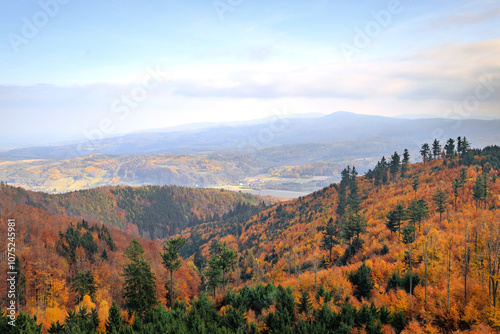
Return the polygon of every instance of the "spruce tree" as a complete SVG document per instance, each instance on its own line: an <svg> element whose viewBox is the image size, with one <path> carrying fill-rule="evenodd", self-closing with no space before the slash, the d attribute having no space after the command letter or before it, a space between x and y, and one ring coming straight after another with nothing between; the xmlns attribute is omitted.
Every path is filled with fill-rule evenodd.
<svg viewBox="0 0 500 334"><path fill-rule="evenodd" d="M48 331L49 334L53 334L62 333L64 329L65 325L59 323L59 321L58 319L56 323L52 322L51 321L51 325Z"/></svg>
<svg viewBox="0 0 500 334"><path fill-rule="evenodd" d="M401 237L401 241L405 244L407 245L413 243L415 240L415 228L413 224L406 224L402 229Z"/></svg>
<svg viewBox="0 0 500 334"><path fill-rule="evenodd" d="M95 298L95 294L97 290L97 285L94 278L92 271L88 270L83 272L78 272L72 282L71 290L77 293L77 301L80 302L85 295L89 295L93 299Z"/></svg>
<svg viewBox="0 0 500 334"><path fill-rule="evenodd" d="M461 163L463 163L469 150L470 150L470 144L467 140L466 137L462 137L464 138L459 143L458 147L459 161Z"/></svg>
<svg viewBox="0 0 500 334"><path fill-rule="evenodd" d="M465 136L464 135L462 142L461 148L460 150L460 154L463 155L467 153L470 148L470 144L467 140Z"/></svg>
<svg viewBox="0 0 500 334"><path fill-rule="evenodd" d="M403 205L401 204L397 204L394 210L390 210L388 214L386 216L387 219L386 226L391 232L391 234L400 231L401 226L402 222L406 219L406 211Z"/></svg>
<svg viewBox="0 0 500 334"><path fill-rule="evenodd" d="M432 145L432 154L434 158L434 159L438 159L441 153L441 146L439 140L435 139Z"/></svg>
<svg viewBox="0 0 500 334"><path fill-rule="evenodd" d="M95 307L91 309L90 318L91 321L96 331L99 326L99 319L97 310Z"/></svg>
<svg viewBox="0 0 500 334"><path fill-rule="evenodd" d="M445 152L446 158L451 159L454 157L455 153L455 141L451 138L449 138L444 148L445 150Z"/></svg>
<svg viewBox="0 0 500 334"><path fill-rule="evenodd" d="M206 265L207 260L206 259L202 254L201 250L199 246L197 246L196 250L195 250L193 262L194 264L200 271L204 269Z"/></svg>
<svg viewBox="0 0 500 334"><path fill-rule="evenodd" d="M347 205L347 187L348 187L350 183L351 173L350 166L349 166L341 172L341 180L339 185L338 196L338 201L337 205L336 212L339 216L344 216Z"/></svg>
<svg viewBox="0 0 500 334"><path fill-rule="evenodd" d="M475 200L476 204L476 211L479 204L481 202L486 203L487 193L488 188L487 181L487 175L485 174L481 174L483 175L478 176L473 187L473 199Z"/></svg>
<svg viewBox="0 0 500 334"><path fill-rule="evenodd" d="M122 327L123 323L123 319L120 310L117 305L115 301L114 300L110 309L109 308L109 313L108 318L105 323L106 332L107 334L118 333Z"/></svg>
<svg viewBox="0 0 500 334"><path fill-rule="evenodd" d="M301 292L301 296L299 300L299 305L298 309L299 313L304 313L302 314L308 315L312 306L312 302L311 301L308 293L306 290L302 290Z"/></svg>
<svg viewBox="0 0 500 334"><path fill-rule="evenodd" d="M401 176L404 177L405 177L406 173L408 170L408 168L410 160L410 155L407 149L405 149L403 154L403 158L401 162Z"/></svg>
<svg viewBox="0 0 500 334"><path fill-rule="evenodd" d="M398 172L399 172L401 160L399 155L397 152L393 152L395 153L391 156L391 160L389 164L390 168L389 169L392 179L395 180Z"/></svg>
<svg viewBox="0 0 500 334"><path fill-rule="evenodd" d="M467 179L467 168L463 168L460 170L459 181L459 187L462 188L462 195L464 195L465 187L465 183Z"/></svg>
<svg viewBox="0 0 500 334"><path fill-rule="evenodd" d="M374 282L371 276L371 269L364 262L356 271L349 273L348 278L351 283L355 286L354 296L360 300L364 298L368 299L374 286Z"/></svg>
<svg viewBox="0 0 500 334"><path fill-rule="evenodd" d="M136 239L133 239L124 252L124 256L128 259L128 263L124 266L123 273L125 280L125 284L123 296L125 302L125 306L128 311L138 315L141 319L146 312L152 309L158 302L156 296L156 291L155 276L151 269L149 262L145 258L144 253L144 249Z"/></svg>
<svg viewBox="0 0 500 334"><path fill-rule="evenodd" d="M347 198L347 203L352 210L356 213L358 212L362 201L359 195L359 190L356 179L357 175L357 172L353 166L353 168L351 172L349 186L349 194Z"/></svg>

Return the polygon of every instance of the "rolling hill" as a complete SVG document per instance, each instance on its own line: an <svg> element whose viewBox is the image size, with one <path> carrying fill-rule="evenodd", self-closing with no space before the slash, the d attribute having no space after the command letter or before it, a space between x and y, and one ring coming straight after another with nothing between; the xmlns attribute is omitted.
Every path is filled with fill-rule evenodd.
<svg viewBox="0 0 500 334"><path fill-rule="evenodd" d="M51 147L37 147L12 150L0 154L0 179L13 185L37 191L58 193L105 186L128 185L132 186L153 185L174 185L196 187L215 187L259 193L273 191L282 192L280 196L296 197L315 191L340 180L340 172L347 164L357 164L359 172L363 173L374 166L376 159L408 148L415 162L419 156L420 143L438 134L442 139L464 135L477 147L483 147L488 144L500 144L500 120L488 120L421 119L411 120L338 112L327 116L309 118L305 117L287 118L283 115L249 123L201 125L162 130L162 132L145 132L83 143Z"/></svg>

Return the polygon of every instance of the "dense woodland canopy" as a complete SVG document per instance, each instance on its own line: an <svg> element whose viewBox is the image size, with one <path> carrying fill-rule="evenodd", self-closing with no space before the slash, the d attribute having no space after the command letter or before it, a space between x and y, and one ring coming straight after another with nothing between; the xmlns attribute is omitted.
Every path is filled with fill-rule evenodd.
<svg viewBox="0 0 500 334"><path fill-rule="evenodd" d="M465 137L422 145L421 157L410 157L406 150L381 159L374 168L361 177L352 165L343 169L341 182L298 199L267 206L256 199L239 194L211 190L206 193L187 188L151 187L139 188L105 188L56 196L30 192L4 184L0 185L1 220L16 219L17 291L20 312L15 327L8 326L5 314L0 320L0 332L5 333L390 333L488 333L500 331L500 297L498 291L500 276L500 148L496 146L473 150ZM0 288L6 292L6 280L2 278ZM4 310L7 296L0 295ZM0 234L6 235L6 226L1 225ZM410 165L410 158L423 162ZM5 264L5 254L0 261Z"/></svg>

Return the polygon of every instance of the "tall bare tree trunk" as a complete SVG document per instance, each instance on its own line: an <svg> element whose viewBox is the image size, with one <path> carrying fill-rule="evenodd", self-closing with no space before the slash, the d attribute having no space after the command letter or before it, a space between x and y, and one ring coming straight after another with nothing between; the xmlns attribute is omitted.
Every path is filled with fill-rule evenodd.
<svg viewBox="0 0 500 334"><path fill-rule="evenodd" d="M449 311L450 301L450 278L451 260L451 244L448 253L447 273L447 311Z"/></svg>
<svg viewBox="0 0 500 334"><path fill-rule="evenodd" d="M467 233L465 236L465 263L464 282L464 305L467 305L467 285L468 267L468 257L467 238Z"/></svg>
<svg viewBox="0 0 500 334"><path fill-rule="evenodd" d="M427 249L427 236L424 245L424 257L425 275L424 273L425 279L424 298L424 305L428 304L427 303L427 264L428 260Z"/></svg>
<svg viewBox="0 0 500 334"><path fill-rule="evenodd" d="M412 260L412 246L411 248L412 243L410 241L409 243L409 260L410 278L410 318L412 318Z"/></svg>

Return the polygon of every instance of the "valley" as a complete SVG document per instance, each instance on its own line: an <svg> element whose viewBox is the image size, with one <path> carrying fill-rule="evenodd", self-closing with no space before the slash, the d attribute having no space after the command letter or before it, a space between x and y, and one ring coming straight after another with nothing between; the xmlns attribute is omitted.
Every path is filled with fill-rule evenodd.
<svg viewBox="0 0 500 334"><path fill-rule="evenodd" d="M198 129L194 126L181 130L135 134L64 146L23 148L0 153L0 180L13 185L36 191L59 193L104 186L174 185L205 188L220 188L293 198L316 191L334 182L340 181L340 172L347 165L356 165L361 174L373 167L380 156L389 156L395 151L409 149L413 157L418 157L419 143L437 129L445 136L464 135L479 147L489 144L500 144L500 137L497 133L500 121L464 120L459 130L455 129L455 121L448 119L428 119L406 120L387 117L361 115L344 112L337 112L326 116L306 118L281 118L282 125L277 129L269 119L230 126L215 124L210 127ZM263 140L262 132L271 128L275 130L268 139Z"/></svg>

